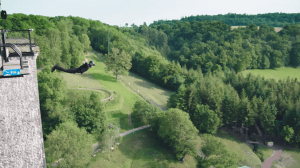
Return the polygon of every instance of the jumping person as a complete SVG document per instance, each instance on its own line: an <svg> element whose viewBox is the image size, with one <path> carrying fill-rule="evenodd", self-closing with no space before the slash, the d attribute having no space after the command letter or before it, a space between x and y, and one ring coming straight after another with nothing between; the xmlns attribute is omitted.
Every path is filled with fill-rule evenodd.
<svg viewBox="0 0 300 168"><path fill-rule="evenodd" d="M81 73L81 74L88 70L90 68L96 65L93 61L90 61L88 65L87 61L88 63L88 59L86 57L85 61L81 61L83 62L83 65L78 68L65 69L61 67L57 66L53 66L51 70L52 73L55 69L56 69L69 73Z"/></svg>

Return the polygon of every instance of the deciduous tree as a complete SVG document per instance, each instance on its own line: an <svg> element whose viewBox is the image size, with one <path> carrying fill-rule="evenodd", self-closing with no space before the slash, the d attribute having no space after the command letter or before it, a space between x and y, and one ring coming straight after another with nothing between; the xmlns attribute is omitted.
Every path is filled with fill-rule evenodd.
<svg viewBox="0 0 300 168"><path fill-rule="evenodd" d="M120 54L118 48L112 48L112 52L109 56L106 54L105 53L106 67L106 71L113 71L113 74L116 75L116 82L117 80L117 76L120 75L128 75L128 71L131 69L132 63L131 64L132 57L124 51L123 50Z"/></svg>
<svg viewBox="0 0 300 168"><path fill-rule="evenodd" d="M86 167L90 160L90 158L93 152L92 146L94 141L93 136L88 134L82 127L82 129L78 128L77 124L71 121L67 121L59 125L51 134L47 136L47 141L45 141L45 147L46 159L48 155L51 159L55 159L50 161L51 162L61 159L58 163L58 167L70 167L75 168Z"/></svg>
<svg viewBox="0 0 300 168"><path fill-rule="evenodd" d="M179 159L183 157L187 154L189 154L193 156L197 155L195 147L195 138L199 131L196 128L191 121L189 115L185 112L178 109L174 109L172 108L165 112L165 114L160 118L159 122L159 126L158 133L159 137L163 139L163 141L171 146L176 154L176 158Z"/></svg>

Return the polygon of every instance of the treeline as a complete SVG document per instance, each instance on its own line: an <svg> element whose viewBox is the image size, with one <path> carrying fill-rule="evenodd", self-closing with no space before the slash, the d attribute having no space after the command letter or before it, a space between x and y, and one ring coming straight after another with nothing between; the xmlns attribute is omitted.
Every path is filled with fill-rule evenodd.
<svg viewBox="0 0 300 168"><path fill-rule="evenodd" d="M278 137L293 145L298 147L300 144L300 139L298 135L300 134L299 123L300 116L298 115L299 109L300 89L299 91L300 84L297 80L288 78L284 81L267 80L262 77L249 74L244 78L241 74L236 74L227 70L224 74L220 73L203 77L201 73L191 83L181 85L177 92L170 97L168 104L168 108L178 108L188 113L197 129L202 133L215 133L217 129L226 124L232 124L234 120L247 127L253 127L255 121L269 136Z"/></svg>
<svg viewBox="0 0 300 168"><path fill-rule="evenodd" d="M65 68L75 67L79 66L84 58L84 53L91 49L89 38L87 34L87 30L83 28L78 28L78 26L73 24L76 23L77 25L76 18L71 19L66 17L60 17L59 20L54 17L50 17L34 15L14 14L12 15L8 15L6 20L0 20L0 27L9 30L27 30L33 28L34 30L31 37L36 39L37 46L41 49L39 55L37 59L37 67L40 68L49 65L53 65L57 64ZM28 38L28 34L20 33L16 32L12 33L10 32L6 35L9 37L23 37ZM87 20L88 24L90 22Z"/></svg>
<svg viewBox="0 0 300 168"><path fill-rule="evenodd" d="M116 131L116 127L112 128L108 126L107 115L104 111L105 104L102 103L98 94L93 93L89 96L78 97L72 90L68 90L66 83L59 74L50 72L50 66L46 66L42 71L38 73L38 84L43 134L46 155L47 167L51 167L50 164L62 158L64 159L59 162L59 167L66 167L66 165L70 167L87 167L87 166L94 151L92 145L97 142L101 143L100 149L107 151L114 140L109 137L115 136Z"/></svg>
<svg viewBox="0 0 300 168"><path fill-rule="evenodd" d="M210 165L230 167L242 162L244 158L235 153L229 154L227 150L221 142L208 134L215 134L220 127L225 126L234 126L233 121L241 125L242 124L250 130L255 130L254 122L262 129L264 139L273 140L271 139L278 138L298 148L300 144L299 133L300 135L299 123L300 117L299 112L300 102L300 83L295 79L288 78L277 82L272 79L267 80L262 77L249 74L245 77L232 71L219 72L214 74L208 73L204 76L200 70L196 71L192 70L183 72L188 80L183 84L179 88L175 93L171 95L168 101L168 111L163 111L149 104L145 101L138 101L135 105L132 114L132 120L139 126L151 124L151 130L155 133L161 141L171 148L178 160L188 154L197 157L198 154L194 145L196 136L200 135L206 142L202 148L205 158L198 158L198 167L202 166L206 167ZM219 157L208 157L214 155Z"/></svg>
<svg viewBox="0 0 300 168"><path fill-rule="evenodd" d="M111 142L111 136L115 131L107 125L107 117L104 111L104 104L99 101L100 97L94 93L87 97L76 98L76 96L71 96L63 79L55 73L50 72L51 67L56 64L65 68L77 67L81 65L81 61L84 60L84 54L91 49L91 43L88 36L88 27L96 22L102 24L98 21L94 21L83 19L78 19L75 17L52 17L18 14L8 15L7 20L0 20L0 27L10 30L21 30L33 28L34 30L31 37L35 38L40 50L37 60L37 68L45 68L38 75L38 84L44 143L47 163L47 167L51 167L50 164L57 160L64 158L60 162L60 167L86 167L90 160L93 150L92 145L96 142L100 142L102 150L108 150ZM16 33L8 32L6 36L18 38L23 37L28 38L28 34L22 33Z"/></svg>
<svg viewBox="0 0 300 168"><path fill-rule="evenodd" d="M148 26L152 27L155 25L161 25L166 24L172 26L178 21L183 22L189 22L207 20L211 20L222 21L229 25L234 26L243 26L249 24L247 23L251 23L257 26L264 24L275 27L283 27L284 25L297 23L296 18L297 16L300 20L300 13L280 13L276 12L278 13L273 13L259 14L253 15L243 14L229 13L224 15L220 14L216 15L202 15L183 17L179 20L175 19L171 20L161 20L155 21L151 24Z"/></svg>
<svg viewBox="0 0 300 168"><path fill-rule="evenodd" d="M182 73L183 69L179 66L189 69L201 69L203 73L212 72L217 72L228 69L232 69L236 72L240 72L246 69L263 69L276 68L284 66L299 66L300 55L298 51L300 46L299 44L300 38L300 25L287 25L277 34L272 26L262 25L258 31L255 25L250 24L244 28L230 30L230 26L223 22L213 21L200 21L202 22L193 21L192 23L186 22L184 23L178 22L172 26L166 25L155 25L152 29L143 25L138 29L132 28L124 28L123 31L135 35L137 30L147 41L148 45L159 50L162 56L166 56L170 63L163 60L159 61L162 57L153 55L149 55L143 51L136 52L132 57L132 71L146 77L159 85L175 90L184 82L185 77ZM168 40L168 44L165 44L166 39ZM162 43L157 43L157 41L162 41ZM163 35L159 37L159 33Z"/></svg>
<svg viewBox="0 0 300 168"><path fill-rule="evenodd" d="M278 33L275 32L273 27L265 25L260 25L260 29L258 31L255 25L250 24L245 28L241 28L230 30L230 26L223 23L224 22L211 21L193 22L177 23L172 27L165 25L153 27L159 30L163 30L169 36L169 45L172 51L173 52L167 56L172 60L179 61L181 65L187 64L187 68L195 68L200 65L203 71L204 72L216 70L222 68L223 70L226 68L233 69L238 72L248 69L260 69L277 68L282 66L293 65L297 66L300 64L293 64L293 59L298 59L297 53L293 47L296 48L299 46L297 42L300 37L300 25L287 25Z"/></svg>

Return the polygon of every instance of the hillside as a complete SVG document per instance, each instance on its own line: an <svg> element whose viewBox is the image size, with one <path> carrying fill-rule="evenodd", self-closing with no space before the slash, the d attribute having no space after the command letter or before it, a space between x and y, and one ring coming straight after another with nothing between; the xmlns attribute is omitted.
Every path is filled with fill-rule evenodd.
<svg viewBox="0 0 300 168"><path fill-rule="evenodd" d="M82 166L88 162L89 154L80 155L81 160L71 153L82 151L79 146L87 146L96 140L104 142L103 148L109 149L110 129L106 122L113 122L119 124L122 132L129 130L133 127L128 124L128 113L132 118L132 125L146 125L151 124L153 133L173 152L173 160L179 160L186 155L195 156L194 141L198 135L215 135L219 128L236 123L239 127L243 126L249 128L249 136L256 132L255 122L262 131L264 136L263 142L271 140L277 143L285 143L296 147L300 145L299 113L300 101L300 84L296 79L277 81L251 75L242 76L241 72L260 69L271 70L289 66L298 67L300 63L300 25L291 21L284 25L278 26L283 28L278 32L269 24L263 24L257 25L246 19L234 19L244 24L231 24L213 19L202 19L201 21L177 22L171 25L165 24L161 25L120 28L97 21L76 17L49 17L30 15L14 14L8 16L7 20L0 20L0 27L8 29L24 29L35 28L33 35L41 51L37 61L38 68L44 68L38 75L40 103L46 154L49 156L47 162L60 158L64 154L69 157L68 163ZM91 57L99 65L88 70L107 90L115 90L119 102L124 101L123 106L110 103L109 116L105 111L105 105L98 101L102 95L92 93L83 97L72 97L67 99L67 85L57 73L50 73L51 66L57 65L67 69L81 66L85 53L93 49L103 54L100 58L105 61L101 63L97 57ZM209 138L205 140L209 144L203 147L208 159L202 160L201 164L224 165L233 166L240 160L234 160L238 155L222 144L214 145L217 140ZM129 70L136 73L145 79L161 87L154 97L150 92L157 91L147 84L140 94L123 89L122 84L116 79L129 75ZM164 111L140 99L145 96L157 101L159 105ZM87 86L82 79L74 79L70 86L75 87L77 82ZM128 83L136 82L132 87L143 84L142 80L138 81L128 78ZM238 29L232 29L232 25L248 25L244 28ZM85 76L86 81L92 81L90 76ZM290 19L296 14L290 14L286 16ZM22 36L12 32L11 36ZM61 141L60 146L55 145L57 141ZM73 145L72 152L67 148ZM54 153L66 148L59 154ZM71 109L64 112L65 107ZM112 76L109 71L115 72ZM212 147L219 150L210 150ZM98 82L92 82L94 86Z"/></svg>

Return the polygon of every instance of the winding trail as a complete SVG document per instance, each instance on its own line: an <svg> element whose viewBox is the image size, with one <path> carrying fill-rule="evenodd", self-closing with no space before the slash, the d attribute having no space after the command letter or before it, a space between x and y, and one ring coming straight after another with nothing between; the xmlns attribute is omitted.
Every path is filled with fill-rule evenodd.
<svg viewBox="0 0 300 168"><path fill-rule="evenodd" d="M274 151L272 155L273 156L271 156L262 163L262 168L271 168L273 162L276 160L280 159L280 157L282 153L283 150L281 148L277 147L273 146L275 147L271 147Z"/></svg>

